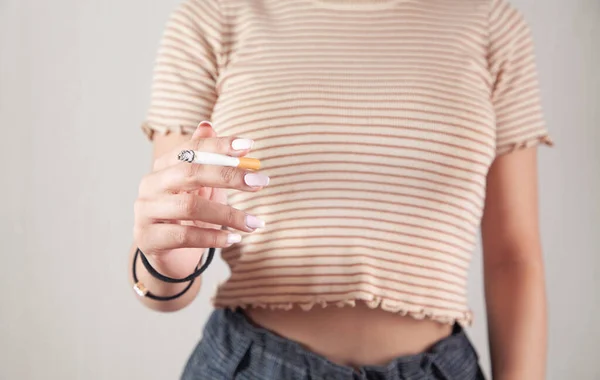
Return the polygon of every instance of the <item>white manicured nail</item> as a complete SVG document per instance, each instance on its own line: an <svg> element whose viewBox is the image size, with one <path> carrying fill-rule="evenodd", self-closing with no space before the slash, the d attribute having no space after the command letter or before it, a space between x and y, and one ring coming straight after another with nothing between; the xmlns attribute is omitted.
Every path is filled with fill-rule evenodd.
<svg viewBox="0 0 600 380"><path fill-rule="evenodd" d="M241 241L241 234L231 233L227 235L227 244L231 244L238 243Z"/></svg>
<svg viewBox="0 0 600 380"><path fill-rule="evenodd" d="M244 176L244 180L247 185L253 187L259 187L266 186L269 184L270 178L267 176L263 174L259 173L249 173Z"/></svg>
<svg viewBox="0 0 600 380"><path fill-rule="evenodd" d="M262 228L265 226L265 222L255 216L251 215L247 215L246 218L246 226L249 228L253 229L258 228Z"/></svg>
<svg viewBox="0 0 600 380"><path fill-rule="evenodd" d="M254 141L250 139L236 139L232 141L231 145L234 150L244 150L251 149L253 145Z"/></svg>

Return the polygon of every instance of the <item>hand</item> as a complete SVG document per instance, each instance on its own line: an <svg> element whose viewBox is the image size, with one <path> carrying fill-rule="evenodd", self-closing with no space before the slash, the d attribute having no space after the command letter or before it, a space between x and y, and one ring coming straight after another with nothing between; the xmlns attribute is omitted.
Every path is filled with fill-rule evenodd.
<svg viewBox="0 0 600 380"><path fill-rule="evenodd" d="M182 278L193 272L206 248L212 247L216 248L229 246L240 241L241 237L238 233L221 230L222 225L241 231L250 232L265 225L258 218L226 205L226 188L254 192L258 191L268 184L269 178L263 174L237 168L194 164L178 161L177 154L182 150L187 149L225 154L238 157L248 154L252 141L233 137L217 137L210 123L202 122L189 141L171 152L156 159L152 172L143 178L139 187L139 194L135 204L134 240L156 270L169 277Z"/></svg>

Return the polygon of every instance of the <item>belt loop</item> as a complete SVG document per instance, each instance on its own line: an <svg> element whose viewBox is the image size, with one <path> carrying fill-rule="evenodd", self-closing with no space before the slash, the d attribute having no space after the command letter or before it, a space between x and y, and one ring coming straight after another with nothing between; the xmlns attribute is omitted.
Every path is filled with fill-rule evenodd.
<svg viewBox="0 0 600 380"><path fill-rule="evenodd" d="M228 343L233 343L230 347L229 351L230 355L226 360L227 365L224 369L228 376L232 379L237 378L235 377L250 366L251 359L251 352L252 340L249 338L238 334L234 334L230 337L235 338L233 342Z"/></svg>
<svg viewBox="0 0 600 380"><path fill-rule="evenodd" d="M452 378L446 373L445 372L442 367L437 364L436 361L432 361L432 372L434 372L437 377L439 377L440 380L452 380Z"/></svg>
<svg viewBox="0 0 600 380"><path fill-rule="evenodd" d="M429 377L429 376L432 372L434 363L434 356L437 354L430 352L426 352L422 354L422 356L420 364L421 369L426 376Z"/></svg>

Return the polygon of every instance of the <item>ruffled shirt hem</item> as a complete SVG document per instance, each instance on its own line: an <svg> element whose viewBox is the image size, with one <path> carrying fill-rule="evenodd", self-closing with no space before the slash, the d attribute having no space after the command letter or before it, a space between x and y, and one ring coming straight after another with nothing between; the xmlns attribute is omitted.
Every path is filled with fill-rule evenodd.
<svg viewBox="0 0 600 380"><path fill-rule="evenodd" d="M358 300L362 301L370 308L374 309L379 308L386 311L404 316L408 316L418 320L427 319L433 320L445 324L452 324L457 323L463 326L472 326L473 318L472 312L468 310L462 311L458 311L428 307L422 307L400 301L387 299L385 297L371 296L355 296L333 300L331 299L326 300L321 297L315 297L311 300L302 302L298 301L282 302L276 302L239 299L229 301L225 301L218 299L213 299L213 305L217 308L228 308L232 310L239 308L245 309L250 308L259 308L275 310L290 310L297 307L307 312L319 304L322 308L334 306L341 307L355 307Z"/></svg>

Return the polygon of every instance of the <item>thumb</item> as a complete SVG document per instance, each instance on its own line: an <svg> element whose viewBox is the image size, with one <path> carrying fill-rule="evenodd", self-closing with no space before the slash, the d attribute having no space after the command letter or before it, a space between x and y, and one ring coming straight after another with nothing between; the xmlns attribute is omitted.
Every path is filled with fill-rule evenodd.
<svg viewBox="0 0 600 380"><path fill-rule="evenodd" d="M204 121L200 122L193 134L191 138L193 140L199 140L197 139L216 137L216 133L213 128L212 123L208 121Z"/></svg>

